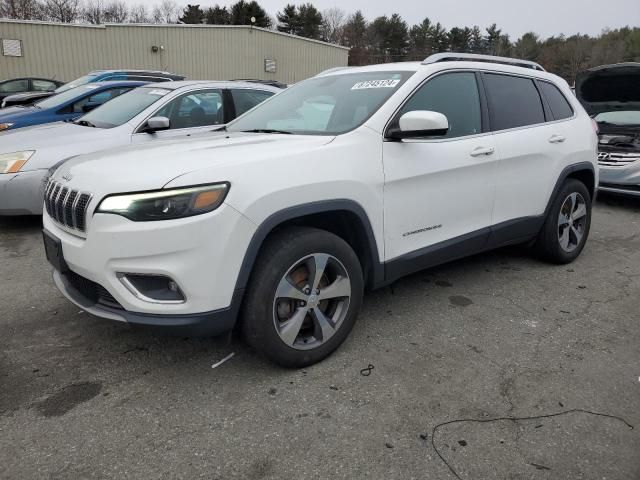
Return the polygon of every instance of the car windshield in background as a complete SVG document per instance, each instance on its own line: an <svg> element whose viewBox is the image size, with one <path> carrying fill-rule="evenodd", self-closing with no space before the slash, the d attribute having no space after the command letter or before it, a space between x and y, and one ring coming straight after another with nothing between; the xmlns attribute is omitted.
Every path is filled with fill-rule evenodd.
<svg viewBox="0 0 640 480"><path fill-rule="evenodd" d="M98 88L98 86L86 85L87 86L82 86L57 94L35 103L35 107L42 109L56 108L78 97L84 93L88 93Z"/></svg>
<svg viewBox="0 0 640 480"><path fill-rule="evenodd" d="M337 135L353 130L369 118L414 72L403 71L399 72L385 71L383 72L364 72L348 74L332 75L314 78L298 83L261 104L228 126L227 131L281 132L310 135Z"/></svg>
<svg viewBox="0 0 640 480"><path fill-rule="evenodd" d="M640 125L640 111L614 111L610 112L604 112L597 115L593 118L599 123L603 123L621 126L636 126Z"/></svg>
<svg viewBox="0 0 640 480"><path fill-rule="evenodd" d="M65 84L61 86L55 90L56 93L60 93L71 89L91 82L95 79L97 75L85 75Z"/></svg>
<svg viewBox="0 0 640 480"><path fill-rule="evenodd" d="M75 123L89 122L89 124L99 128L112 128L124 124L166 95L170 90L154 87L140 87L132 90L113 99L80 118Z"/></svg>

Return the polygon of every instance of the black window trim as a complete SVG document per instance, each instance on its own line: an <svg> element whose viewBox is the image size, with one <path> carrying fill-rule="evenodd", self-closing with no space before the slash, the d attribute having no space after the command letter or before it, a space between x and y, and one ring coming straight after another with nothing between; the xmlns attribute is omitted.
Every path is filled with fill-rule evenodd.
<svg viewBox="0 0 640 480"><path fill-rule="evenodd" d="M552 123L566 121L574 119L576 116L576 110L572 104L559 87L555 83L551 82L553 81L537 78L535 80L536 85L545 105L545 112L548 107L549 115L550 120L547 120L547 123ZM569 106L570 110L571 108L572 115L568 117L560 119L556 119L550 107L550 104L540 85L542 82L549 84L558 90L558 91Z"/></svg>
<svg viewBox="0 0 640 480"><path fill-rule="evenodd" d="M446 138L421 138L403 139L401 142L439 143L479 137L492 134L490 127L487 98L482 81L481 70L468 68L457 68L437 71L423 79L404 99L389 118L383 129L383 141L396 143L399 141L387 137L389 129L391 129L398 118L399 113L407 102L428 82L438 76L451 73L474 73L480 101L481 117L481 132L476 134Z"/></svg>

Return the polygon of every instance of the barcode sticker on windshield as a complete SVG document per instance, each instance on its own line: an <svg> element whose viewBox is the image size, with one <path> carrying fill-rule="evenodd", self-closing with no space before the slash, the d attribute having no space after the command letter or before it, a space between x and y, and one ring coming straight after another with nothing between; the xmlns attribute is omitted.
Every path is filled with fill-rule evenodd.
<svg viewBox="0 0 640 480"><path fill-rule="evenodd" d="M169 92L167 90L159 89L155 89L148 92L149 95L157 95L162 96Z"/></svg>
<svg viewBox="0 0 640 480"><path fill-rule="evenodd" d="M351 89L352 90L366 89L383 88L394 88L400 83L400 79L387 79L383 80L372 80L355 83Z"/></svg>

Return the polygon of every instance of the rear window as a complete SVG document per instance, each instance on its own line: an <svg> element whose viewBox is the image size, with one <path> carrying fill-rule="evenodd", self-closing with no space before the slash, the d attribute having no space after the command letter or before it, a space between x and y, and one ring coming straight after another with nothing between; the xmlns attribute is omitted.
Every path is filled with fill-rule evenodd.
<svg viewBox="0 0 640 480"><path fill-rule="evenodd" d="M502 130L536 124L545 122L544 112L541 99L533 80L521 77L496 74L484 74L484 82L487 91L492 131Z"/></svg>
<svg viewBox="0 0 640 480"><path fill-rule="evenodd" d="M551 110L553 116L555 120L559 120L569 118L573 116L573 111L569 103L566 98L556 86L548 82L543 81L539 81L538 84Z"/></svg>

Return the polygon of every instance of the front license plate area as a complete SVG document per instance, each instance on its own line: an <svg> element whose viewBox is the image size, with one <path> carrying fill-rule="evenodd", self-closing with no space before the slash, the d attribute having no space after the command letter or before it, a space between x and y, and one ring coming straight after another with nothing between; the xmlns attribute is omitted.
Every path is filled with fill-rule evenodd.
<svg viewBox="0 0 640 480"><path fill-rule="evenodd" d="M43 229L43 238L46 257L49 262L55 269L61 273L68 272L69 268L64 259L61 241L47 231Z"/></svg>

